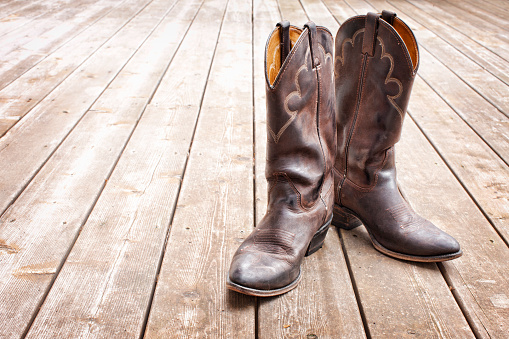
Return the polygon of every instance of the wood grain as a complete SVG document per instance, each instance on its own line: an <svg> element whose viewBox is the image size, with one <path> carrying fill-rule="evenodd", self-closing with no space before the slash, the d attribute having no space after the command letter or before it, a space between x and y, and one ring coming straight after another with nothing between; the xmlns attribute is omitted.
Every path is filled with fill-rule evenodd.
<svg viewBox="0 0 509 339"><path fill-rule="evenodd" d="M88 336L109 338L118 337L139 337L144 324L158 267L159 258L166 239L167 229L171 219L197 114L197 105L191 106L158 107L150 106L146 109L122 156L70 253L27 337L55 337L67 338ZM201 1L185 1L177 4L142 48L127 66L118 83L111 84L118 90L110 98L122 98L119 92L125 92L125 86L134 81L139 82L148 88L154 88L168 61L173 60L167 74L173 74L187 59L190 45L196 43L201 27L194 29L186 35L186 31L194 18ZM203 74L201 82L195 82L195 101L199 102L212 56L210 50L197 65L202 65ZM216 40L204 35L200 42L206 47L214 46ZM184 36L186 38L174 59L172 57ZM153 70L142 66L147 63Z"/></svg>
<svg viewBox="0 0 509 339"><path fill-rule="evenodd" d="M157 62L151 62L146 57L163 45L159 44L154 45L148 44L145 51L133 59L95 104L87 115L66 139L16 201L0 218L0 238L5 245L16 249L0 257L2 261L0 279L0 305L10 305L8 309L2 308L0 315L0 330L3 336L18 336L22 334L40 305L54 277L59 271L63 260L73 244L128 140L168 61L163 57ZM161 1L158 5L153 7L154 12L152 18L165 18L171 3Z"/></svg>
<svg viewBox="0 0 509 339"><path fill-rule="evenodd" d="M125 1L119 6L92 25L69 42L54 52L46 56L43 60L0 91L0 138L24 116L68 77L73 72L95 53L104 44L111 39L148 4L147 0L143 2L134 0Z"/></svg>
<svg viewBox="0 0 509 339"><path fill-rule="evenodd" d="M509 268L509 249L478 208L426 139L421 136L411 118L404 124L403 137L397 146L398 158L399 180L406 196L410 200L416 211L456 238L462 246L463 256L452 261L440 264L453 292L477 337L496 338L503 338L508 331L508 309L503 302L509 294L509 283L506 272ZM431 102L433 98L428 98L427 103Z"/></svg>
<svg viewBox="0 0 509 339"><path fill-rule="evenodd" d="M3 36L0 48L0 88L3 88L36 64L43 59L46 54L56 49L71 39L77 34L102 17L115 7L119 3L113 0L103 0L103 3L93 0L80 0L78 1L71 1L65 6L55 6L57 13L50 11L31 24L13 31Z"/></svg>
<svg viewBox="0 0 509 339"><path fill-rule="evenodd" d="M508 60L503 58L484 46L483 44L471 39L452 27L448 25L442 20L440 20L435 16L419 9L406 1L399 1L397 2L391 1L389 6L393 6L400 15L411 18L418 23L432 32L479 65L509 86L509 75L506 70L509 66Z"/></svg>
<svg viewBox="0 0 509 339"><path fill-rule="evenodd" d="M28 1L0 1L0 278L0 338L44 338L131 338L135 337L236 338L385 338L390 337L505 338L509 330L509 283L507 277L509 257L508 115L509 73L508 1L502 0L298 0L80 0ZM303 279L297 289L276 298L253 298L226 290L225 281L233 253L265 213L267 200L265 175L266 129L264 48L267 37L282 16L298 27L311 20L330 29L334 36L340 23L352 16L382 9L394 10L414 31L421 49L422 64L414 87L401 141L396 145L400 188L418 212L458 239L465 254L459 259L439 264L414 264L387 258L374 250L363 227L348 232L331 230L322 249L303 261Z"/></svg>
<svg viewBox="0 0 509 339"><path fill-rule="evenodd" d="M146 338L165 337L206 338L249 338L255 336L255 299L226 290L226 279L231 258L239 243L253 227L253 118L252 68L251 2L243 0L230 0L227 5L210 75L204 96L199 119L168 240L145 335ZM221 14L225 5L225 1L211 1L208 12Z"/></svg>
<svg viewBox="0 0 509 339"><path fill-rule="evenodd" d="M21 121L5 135L0 140L0 157L5 165L0 167L0 215L14 201L57 148L83 117L101 94L140 47L154 29L170 6L174 1L169 2L162 0L158 0L147 7L96 53L59 85L57 89L47 96ZM104 112L112 112L110 108Z"/></svg>
<svg viewBox="0 0 509 339"><path fill-rule="evenodd" d="M0 11L1 11L0 18L0 36L6 35L5 34L31 22L36 18L42 15L50 9L48 8L56 5L52 2L33 1L29 2L13 1L6 1L1 4Z"/></svg>
<svg viewBox="0 0 509 339"><path fill-rule="evenodd" d="M430 3L427 1L418 1L410 0L411 3L419 9L428 13L435 17L435 18L444 22L449 26L462 34L464 39L472 39L481 44L505 60L509 60L509 37L506 37L503 30L494 25L483 20L467 12L455 10L451 10L445 2Z"/></svg>
<svg viewBox="0 0 509 339"><path fill-rule="evenodd" d="M448 165L475 201L491 221L499 234L509 243L509 183L507 179L509 175L509 168L456 114L434 91L421 80L417 78L414 84L414 92L409 107L412 117L423 131L433 145L445 160ZM504 127L506 135L509 135L509 125Z"/></svg>

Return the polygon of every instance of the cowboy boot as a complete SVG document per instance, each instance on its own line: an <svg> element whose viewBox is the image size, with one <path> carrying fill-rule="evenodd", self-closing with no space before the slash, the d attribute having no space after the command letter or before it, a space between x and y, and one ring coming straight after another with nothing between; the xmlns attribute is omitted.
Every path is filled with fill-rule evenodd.
<svg viewBox="0 0 509 339"><path fill-rule="evenodd" d="M302 30L285 21L278 24L268 39L265 52L265 65L267 112L267 143L266 176L268 183L268 204L266 213L253 232L244 241L233 256L227 283L228 288L241 293L257 296L272 296L284 293L296 287L301 278L300 266L304 257L313 253L321 247L332 219L334 177L332 173L336 144L336 130L334 106L333 69L333 39L330 31L309 21Z"/></svg>
<svg viewBox="0 0 509 339"><path fill-rule="evenodd" d="M419 52L415 38L409 27L392 12L384 11L381 15L372 13L351 18L342 24L336 36L335 79L337 136L338 148L334 167L335 187L335 200L333 225L349 230L364 223L375 249L387 255L404 260L426 262L444 261L459 257L462 253L456 240L416 213L401 195L396 182L395 154L394 145L400 138L401 130L412 86L419 64Z"/></svg>

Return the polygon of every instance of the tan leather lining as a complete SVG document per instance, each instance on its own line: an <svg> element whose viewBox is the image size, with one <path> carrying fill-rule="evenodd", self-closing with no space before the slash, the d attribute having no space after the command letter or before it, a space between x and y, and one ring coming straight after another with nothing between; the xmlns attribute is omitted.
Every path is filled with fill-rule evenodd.
<svg viewBox="0 0 509 339"><path fill-rule="evenodd" d="M272 86L281 68L281 58L280 41L280 37L279 30L275 30L269 40L267 48L267 53L266 57L267 63L267 75L270 83ZM302 32L302 30L292 26L291 25L290 30L291 49L299 38Z"/></svg>
<svg viewBox="0 0 509 339"><path fill-rule="evenodd" d="M414 71L416 69L418 62L418 52L417 45L412 32L410 30L397 16L394 21L393 26L404 42L410 55L412 62Z"/></svg>

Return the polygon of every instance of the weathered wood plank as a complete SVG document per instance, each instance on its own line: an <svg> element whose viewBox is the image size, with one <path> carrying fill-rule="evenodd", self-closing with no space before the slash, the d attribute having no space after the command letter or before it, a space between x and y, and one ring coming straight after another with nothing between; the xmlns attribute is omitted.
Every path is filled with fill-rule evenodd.
<svg viewBox="0 0 509 339"><path fill-rule="evenodd" d="M448 102L462 113L469 106L468 112L477 111L483 111L485 115L481 120L480 125L484 119L492 123L501 114L491 111L494 109L490 107L486 100L497 109L509 117L509 86L501 80L490 73L432 32L421 25L413 19L405 17L405 21L414 32L421 50L422 67L419 74L426 79L432 85L436 82L439 87L447 82L447 90L441 91L449 98ZM398 10L385 1L372 0L371 4L378 10L387 9L395 11ZM423 62L431 62L436 63L437 59L443 64L436 67L426 66ZM461 81L465 82L472 90L465 88ZM463 102L457 102L459 97L466 100ZM470 114L468 113L464 115L467 120ZM425 71L434 72L428 75Z"/></svg>
<svg viewBox="0 0 509 339"><path fill-rule="evenodd" d="M453 297L439 270L435 264L412 263L395 260L377 252L372 245L367 232L362 226L351 231L340 231L346 251L349 265L353 273L353 278L365 315L370 337L377 338L413 338L417 337L430 338L434 337L449 338L475 338L460 309Z"/></svg>
<svg viewBox="0 0 509 339"><path fill-rule="evenodd" d="M459 32L463 35L463 40L468 39L472 39L481 44L504 59L509 61L509 37L505 36L504 32L494 25L469 14L465 12L460 14L456 11L445 10L435 4L424 1L420 1L408 0L417 8L422 11L426 12ZM440 2L440 4L445 4L445 2Z"/></svg>
<svg viewBox="0 0 509 339"><path fill-rule="evenodd" d="M404 1L396 2L391 1L390 5L394 7L399 14L406 17L411 18L416 22L431 31L459 51L509 86L509 75L506 70L509 66L509 62L485 47L481 44L465 36L465 35L446 24L434 16L418 9L410 3Z"/></svg>
<svg viewBox="0 0 509 339"><path fill-rule="evenodd" d="M281 15L281 19L290 21L290 23L298 27L302 27L309 20L307 16L303 11L300 1L278 1L278 5Z"/></svg>
<svg viewBox="0 0 509 339"><path fill-rule="evenodd" d="M13 81L44 58L48 52L49 53L67 42L90 25L105 15L119 3L113 0L81 0L77 1L69 1L69 4L61 7L57 6L57 13L48 12L29 25L21 27L3 36L0 48L0 88L4 87Z"/></svg>
<svg viewBox="0 0 509 339"><path fill-rule="evenodd" d="M0 256L0 304L10 306L0 310L0 329L2 336L17 337L22 334L37 310L69 250L79 233L81 228L126 144L166 65L167 60L163 55L161 63L152 63L146 58L156 46L149 46L146 52L132 59L133 68L127 67L111 85L53 155L16 201L0 218L0 239L2 239L2 250L7 247L7 254ZM167 1L157 1L151 6L152 15L137 25L137 29L142 30L141 24L148 19L152 19L151 25L157 26L168 12L172 3ZM154 80L146 84L143 80L152 78Z"/></svg>
<svg viewBox="0 0 509 339"><path fill-rule="evenodd" d="M6 87L0 91L0 138L26 114L54 89L105 43L113 37L136 15L152 0L139 1L135 0L124 1L115 11L111 11L96 23L63 46L47 56L37 66L32 68Z"/></svg>
<svg viewBox="0 0 509 339"><path fill-rule="evenodd" d="M509 282L506 277L509 267L509 250L504 242L483 215L469 195L425 139L418 132L412 119L408 119L404 126L404 136L398 145L398 158L399 180L407 197L418 212L455 237L460 243L464 253L462 257L440 265L453 291L477 337L490 338L504 338L509 331L509 317L507 299L509 295ZM428 104L437 98L428 97L426 101L428 106L427 112L435 111ZM417 114L411 109L412 118Z"/></svg>
<svg viewBox="0 0 509 339"><path fill-rule="evenodd" d="M492 3L488 1L470 0L464 0L460 1L456 0L451 1L454 5L459 7L471 13L480 15L484 19L489 21L497 25L500 20L504 20L507 24L507 18L509 14L509 9L504 8Z"/></svg>
<svg viewBox="0 0 509 339"><path fill-rule="evenodd" d="M145 337L226 338L249 338L255 336L255 299L227 290L225 282L231 258L240 241L253 228L253 134L252 51L251 2L243 0L230 0L227 6L213 63L204 97L200 115L171 228L150 314ZM208 11L221 11L225 4L217 1Z"/></svg>
<svg viewBox="0 0 509 339"><path fill-rule="evenodd" d="M191 88L194 101L193 105L173 105L165 107L150 104L139 122L122 156L70 253L27 337L40 337L69 338L87 336L110 338L117 337L139 337L143 327L157 273L159 260L173 212L196 120L200 100L210 65L219 27L219 22L213 22L207 12L208 6L202 7L189 32L185 34L202 1L180 1L168 15L160 27L126 67L125 75L109 97L114 100L122 100L122 93L126 91L125 86L138 79L148 88L154 87L167 62L171 59L181 40L185 37L166 74L166 78L175 76L185 78L183 86L174 90L182 94ZM201 78L185 79L186 70L181 65L192 61L195 71L201 73ZM155 67L152 79L143 79L146 72L140 63ZM192 53L197 42L203 49L203 54ZM209 30L204 33L205 22Z"/></svg>
<svg viewBox="0 0 509 339"><path fill-rule="evenodd" d="M337 234L331 230L322 249L304 260L302 267L303 277L298 287L286 294L273 298L260 299L258 318L260 338L339 338L364 338L365 334L357 303ZM270 31L280 19L274 18L276 3L264 0L265 9L254 13L255 21L255 43L254 58L256 70L255 81L255 114L259 119L256 125L257 135L256 169L257 203L257 222L261 219L266 210L267 203L266 182L263 174L265 170L266 125L264 124L266 112L265 107L265 81L263 65L265 43ZM323 22L334 24L334 20L331 16L321 15L320 10L328 13L325 7L311 7L309 18L317 23ZM287 13L289 8L281 8L284 17L307 17L302 8L290 9L294 12ZM303 1L303 5L306 11L311 3ZM294 24L301 26L309 19ZM319 14L317 20L310 13ZM264 188L263 194L258 187ZM260 9L261 5L254 8Z"/></svg>
<svg viewBox="0 0 509 339"><path fill-rule="evenodd" d="M336 1L328 0L321 0L327 8L338 24L342 23L343 18L348 18L356 14L350 7L350 5L345 2L345 0ZM337 31L333 32L334 38Z"/></svg>
<svg viewBox="0 0 509 339"><path fill-rule="evenodd" d="M7 1L0 5L0 36L6 35L5 34L31 22L36 18L49 10L49 8L58 5L54 2L40 1L23 2L11 1Z"/></svg>
<svg viewBox="0 0 509 339"><path fill-rule="evenodd" d="M316 25L320 25L326 27L332 32L334 37L339 27L338 23L331 14L328 8L321 1L311 0L301 0L301 3L306 13L310 20L314 21Z"/></svg>
<svg viewBox="0 0 509 339"><path fill-rule="evenodd" d="M421 66L419 70L419 75L454 111L474 131L498 154L506 164L509 164L509 117L503 114L468 86L424 49L421 49ZM504 91L509 93L509 86L505 86ZM484 86L480 82L477 86Z"/></svg>
<svg viewBox="0 0 509 339"><path fill-rule="evenodd" d="M416 122L424 132L472 197L489 218L502 237L509 243L509 183L507 179L509 175L509 168L451 109L441 98L418 77L414 84L415 92L410 103L409 108Z"/></svg>
<svg viewBox="0 0 509 339"><path fill-rule="evenodd" d="M0 157L5 165L0 166L0 215L21 192L68 134L76 125L126 63L138 49L155 27L172 2L168 3L163 0L152 3L131 21L112 39L75 71L55 90L30 111L28 115L0 139Z"/></svg>
<svg viewBox="0 0 509 339"><path fill-rule="evenodd" d="M509 28L509 22L506 17L503 16L497 17L492 13L485 10L485 8L489 7L489 3L483 1L469 2L454 0L441 1L433 0L426 0L430 3L439 8L456 16L462 17L465 21L470 22L475 25L477 24L477 20L485 22L487 24L482 28L488 29L494 33L499 33L504 34ZM476 21L471 21L473 17ZM507 43L509 40L506 40Z"/></svg>

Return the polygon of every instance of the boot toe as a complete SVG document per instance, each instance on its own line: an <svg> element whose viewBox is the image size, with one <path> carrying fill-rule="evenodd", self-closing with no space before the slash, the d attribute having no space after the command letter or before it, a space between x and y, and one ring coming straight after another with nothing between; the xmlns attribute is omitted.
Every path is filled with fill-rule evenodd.
<svg viewBox="0 0 509 339"><path fill-rule="evenodd" d="M432 228L424 229L404 235L397 243L393 243L389 246L385 246L375 241L375 247L384 253L397 258L411 261L432 262L436 262L448 260L456 258L462 255L459 243L453 237L437 228L433 224Z"/></svg>
<svg viewBox="0 0 509 339"><path fill-rule="evenodd" d="M460 251L460 244L451 236L438 228L427 220L426 226L413 234L409 239L410 243L414 242L414 246L408 246L407 248L413 247L412 254L425 257L441 257L456 254Z"/></svg>
<svg viewBox="0 0 509 339"><path fill-rule="evenodd" d="M261 253L243 253L235 257L232 261L229 273L229 278L230 282L237 286L246 290L265 291L267 292L282 289L296 282L300 276L298 268L291 265L286 261L275 258L269 254ZM250 294L256 295L254 292Z"/></svg>
<svg viewBox="0 0 509 339"><path fill-rule="evenodd" d="M435 243L434 249L435 255L444 255L453 254L461 252L460 245L455 238L444 232L440 230L440 235L434 239L434 245Z"/></svg>

